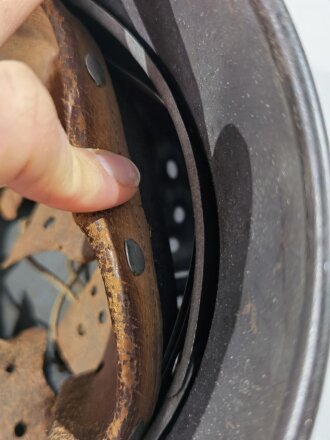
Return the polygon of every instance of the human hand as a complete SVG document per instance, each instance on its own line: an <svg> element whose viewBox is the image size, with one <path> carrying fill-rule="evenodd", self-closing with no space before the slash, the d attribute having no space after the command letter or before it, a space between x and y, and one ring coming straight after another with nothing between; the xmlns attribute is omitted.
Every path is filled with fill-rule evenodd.
<svg viewBox="0 0 330 440"><path fill-rule="evenodd" d="M0 61L0 185L6 185L25 197L53 207L76 212L92 211L104 209L123 203L133 196L137 189L140 177L137 169L131 161L120 156L101 150L95 151L76 148L71 146L58 118L53 101L47 90L30 68L22 63L13 61ZM0 0L0 47L42 0Z"/></svg>

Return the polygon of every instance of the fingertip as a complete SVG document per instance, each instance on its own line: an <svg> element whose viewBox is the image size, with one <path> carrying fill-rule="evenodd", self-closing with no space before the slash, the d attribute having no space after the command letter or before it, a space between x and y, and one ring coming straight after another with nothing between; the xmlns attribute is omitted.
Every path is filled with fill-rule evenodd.
<svg viewBox="0 0 330 440"><path fill-rule="evenodd" d="M80 169L79 174L82 180L79 188L76 188L76 197L74 197L74 202L71 198L71 211L87 212L106 209L118 206L126 202L136 194L140 180L140 175L139 171L133 162L124 157L104 150L86 149L82 149L73 147L73 152L77 159ZM78 177L76 184L80 181Z"/></svg>
<svg viewBox="0 0 330 440"><path fill-rule="evenodd" d="M120 185L125 186L136 188L139 186L141 177L138 169L136 165L129 159L123 156L105 150L97 149L88 149L88 151L95 155L95 158L107 174L115 179Z"/></svg>

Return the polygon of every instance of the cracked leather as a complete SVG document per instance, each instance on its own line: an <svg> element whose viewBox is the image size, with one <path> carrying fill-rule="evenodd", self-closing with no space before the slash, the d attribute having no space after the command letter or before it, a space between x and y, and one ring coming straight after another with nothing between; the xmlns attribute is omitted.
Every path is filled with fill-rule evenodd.
<svg viewBox="0 0 330 440"><path fill-rule="evenodd" d="M152 415L159 391L162 344L162 323L157 285L150 240L150 232L138 193L131 201L120 207L100 212L74 215L75 221L88 239L89 246L84 248L81 236L77 233L80 251L72 250L72 240L63 245L64 222L53 249L65 251L73 259L73 253L83 255L82 248L93 252L98 262L105 289L112 330L105 352L102 368L73 377L66 381L56 398L53 408L45 415L48 437L54 439L128 439L137 426L146 426ZM102 56L95 43L82 26L63 6L60 2L47 0L30 17L27 21L1 49L0 59L20 59L30 66L48 88L53 98L60 118L72 145L84 148L102 148L123 155L128 155L121 119L110 77L106 72L105 87L97 87L87 70L85 63L86 55L93 54L107 73ZM141 247L145 260L145 270L137 277L131 272L126 258L124 244L126 239L132 239ZM20 256L14 260L15 251L9 258L8 266L37 250L27 251L28 245L21 245ZM38 229L44 227L43 235L47 236L47 230L41 220L61 214L48 212L40 216ZM15 217L19 201L13 197L8 216ZM20 237L21 244L25 234L31 233L27 227ZM38 206L36 210L34 221L40 211L47 208ZM52 234L43 248L49 249ZM89 300L89 306L92 311L94 306Z"/></svg>

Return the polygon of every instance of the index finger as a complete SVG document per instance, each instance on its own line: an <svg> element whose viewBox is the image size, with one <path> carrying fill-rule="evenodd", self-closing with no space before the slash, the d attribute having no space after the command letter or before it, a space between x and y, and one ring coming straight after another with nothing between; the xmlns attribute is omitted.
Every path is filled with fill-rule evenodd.
<svg viewBox="0 0 330 440"><path fill-rule="evenodd" d="M43 0L0 0L0 46L5 42L10 35L14 33L25 20L32 12Z"/></svg>

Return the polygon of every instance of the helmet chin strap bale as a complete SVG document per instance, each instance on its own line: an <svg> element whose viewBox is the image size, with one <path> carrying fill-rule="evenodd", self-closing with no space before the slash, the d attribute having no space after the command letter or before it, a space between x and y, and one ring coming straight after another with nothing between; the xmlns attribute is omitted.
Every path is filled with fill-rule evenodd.
<svg viewBox="0 0 330 440"><path fill-rule="evenodd" d="M135 439L140 438L153 413L159 390L162 349L162 324L157 285L150 240L150 233L138 193L131 201L117 208L100 212L74 215L74 220L86 236L98 263L102 277L111 319L111 335L100 367L70 378L64 384L56 397L41 377L40 346L45 339L41 334L33 333L19 339L0 344L0 358L6 366L11 362L4 352L11 353L27 339L29 343L28 350L37 361L26 366L22 361L21 366L25 380L24 394L31 403L26 413L24 423L34 425L34 418L40 419L32 438L71 439ZM32 14L28 20L7 42L0 50L0 58L22 60L31 67L47 87L52 95L60 118L72 145L84 148L101 148L128 156L124 133L113 87L100 51L85 29L68 12L59 1L46 1ZM74 359L70 353L70 346L65 339L65 330L60 333L61 340L58 349L65 351L65 359L72 359L73 372L85 371L78 362L85 362L80 350L86 350L85 357L95 355L95 350L73 347ZM6 398L0 397L0 438L11 438L14 420L21 407L13 405L10 422L3 423L7 414L2 410L9 405ZM0 373L0 389L10 390L12 404L20 382L13 380L18 371ZM71 312L71 316L83 315L91 323L91 317L103 303L95 303L86 297L86 310L81 310L81 305ZM68 251L69 237L65 241L68 254L81 254L80 250ZM33 341L38 337L38 352L33 353ZM104 314L99 316L100 323L108 316ZM83 243L78 233L75 243ZM95 366L96 362L86 362L86 366ZM39 390L37 401L31 397ZM69 332L70 324L67 318L65 325ZM39 371L30 370L35 364ZM8 433L2 432L8 424ZM35 381L35 375L40 376L39 381ZM24 256L31 254L24 249ZM78 343L71 337L72 344ZM66 228L62 225L58 232Z"/></svg>

